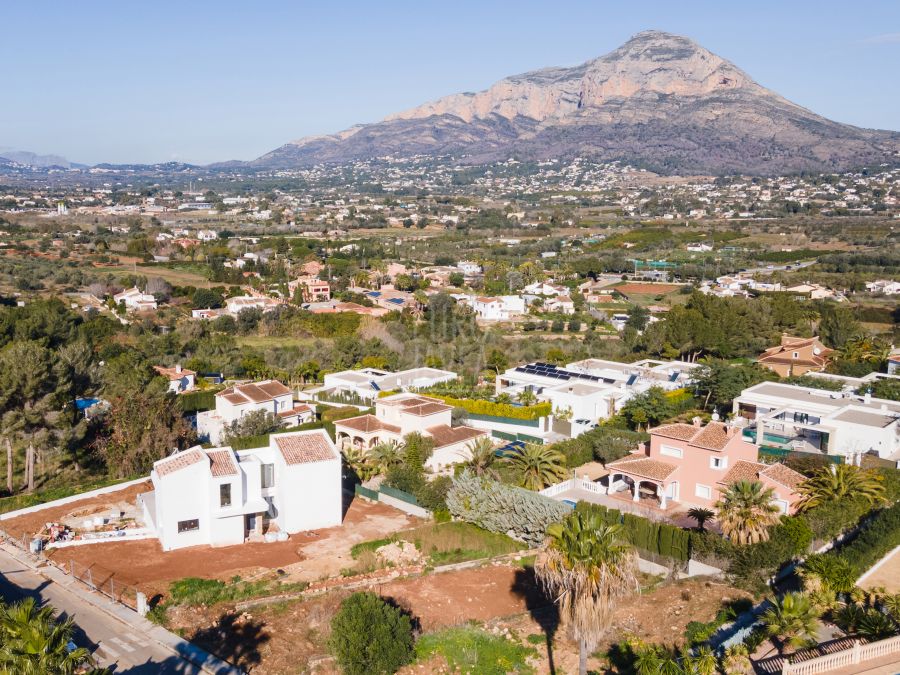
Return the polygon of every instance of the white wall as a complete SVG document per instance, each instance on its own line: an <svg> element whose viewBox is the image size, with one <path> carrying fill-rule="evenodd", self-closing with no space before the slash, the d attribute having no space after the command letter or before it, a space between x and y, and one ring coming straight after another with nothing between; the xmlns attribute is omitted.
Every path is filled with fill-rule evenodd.
<svg viewBox="0 0 900 675"><path fill-rule="evenodd" d="M209 471L205 462L200 462L163 476L158 476L154 470L151 475L155 488L156 520L157 529L162 547L165 551L191 546L207 544L210 540L211 522L209 507ZM178 533L178 521L199 519L199 529L188 532Z"/></svg>

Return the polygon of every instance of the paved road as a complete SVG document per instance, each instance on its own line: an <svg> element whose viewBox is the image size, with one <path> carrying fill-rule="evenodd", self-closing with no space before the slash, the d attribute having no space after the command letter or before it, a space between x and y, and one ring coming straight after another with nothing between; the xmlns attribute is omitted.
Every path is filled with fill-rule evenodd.
<svg viewBox="0 0 900 675"><path fill-rule="evenodd" d="M200 668L174 655L169 650L147 637L140 634L132 627L89 604L59 584L54 583L22 564L0 548L0 595L9 602L31 595L41 602L53 605L59 613L72 618L77 625L75 641L78 645L88 648L95 656L99 665L111 667L117 675L185 674L194 675L202 672Z"/></svg>

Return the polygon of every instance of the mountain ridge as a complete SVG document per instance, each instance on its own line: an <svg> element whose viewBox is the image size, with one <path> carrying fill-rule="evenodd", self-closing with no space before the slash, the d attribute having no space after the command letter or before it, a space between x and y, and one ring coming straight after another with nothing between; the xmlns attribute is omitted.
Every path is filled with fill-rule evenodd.
<svg viewBox="0 0 900 675"><path fill-rule="evenodd" d="M246 164L252 167L286 168L383 156L424 154L461 156L468 163L478 163L513 157L536 160L579 156L604 161L623 160L666 173L772 173L843 170L879 163L900 161L900 133L859 128L831 121L759 85L743 70L685 37L659 31L643 31L609 53L573 67L542 68L501 79L483 91L452 94L391 115L378 122L354 126L333 134L296 139Z"/></svg>

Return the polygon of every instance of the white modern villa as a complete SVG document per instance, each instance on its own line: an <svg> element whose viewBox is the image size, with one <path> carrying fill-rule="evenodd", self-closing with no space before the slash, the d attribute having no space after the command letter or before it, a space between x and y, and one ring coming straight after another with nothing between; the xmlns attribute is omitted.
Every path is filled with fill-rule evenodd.
<svg viewBox="0 0 900 675"><path fill-rule="evenodd" d="M489 438L489 432L467 426L452 426L451 419L452 407L434 398L403 393L376 400L376 415L366 415L335 421L336 440L339 447L353 446L365 451L383 442L400 442L409 434L416 432L432 439L434 443L433 453L425 466L435 472L443 472L458 463L471 459L471 444L481 438Z"/></svg>
<svg viewBox="0 0 900 675"><path fill-rule="evenodd" d="M325 430L312 430L271 435L268 447L239 451L226 447L207 449L197 446L155 462L150 476L154 490L139 496L146 525L156 533L164 551L199 545L224 546L238 544L250 539L260 540L264 534L277 532L290 534L340 525L342 518L341 457Z"/></svg>
<svg viewBox="0 0 900 675"><path fill-rule="evenodd" d="M792 450L843 456L848 462L858 463L861 454L874 454L883 459L900 460L900 402L878 399L846 392L837 392L772 382L764 382L745 389L733 402L733 412L745 426L743 434L759 445L767 445Z"/></svg>
<svg viewBox="0 0 900 675"><path fill-rule="evenodd" d="M321 394L339 395L344 394L356 395L363 400L374 400L381 392L394 391L413 391L456 379L456 372L427 367L421 367L395 372L372 368L365 368L357 370L348 370L325 374L323 386L302 392L303 396L314 398Z"/></svg>
<svg viewBox="0 0 900 675"><path fill-rule="evenodd" d="M655 386L668 390L678 389L689 384L692 371L697 365L689 362L644 360L628 364L598 359L586 359L562 367L542 362L531 363L511 368L500 374L495 383L497 395L505 393L515 398L526 391L531 391L539 400L551 402L554 411L571 411L571 419L594 422L612 416L633 396Z"/></svg>
<svg viewBox="0 0 900 675"><path fill-rule="evenodd" d="M311 405L294 403L292 390L276 380L267 380L259 382L235 385L218 392L215 397L216 406L214 410L197 413L197 433L200 438L206 438L213 444L220 443L226 426L252 412L261 410L275 415L284 426L294 426L314 420L315 412Z"/></svg>

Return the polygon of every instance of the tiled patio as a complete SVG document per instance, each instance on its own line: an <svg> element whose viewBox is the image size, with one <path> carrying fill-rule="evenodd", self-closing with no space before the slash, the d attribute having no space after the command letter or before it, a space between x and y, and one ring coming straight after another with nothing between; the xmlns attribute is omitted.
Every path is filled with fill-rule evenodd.
<svg viewBox="0 0 900 675"><path fill-rule="evenodd" d="M690 527L695 525L694 521L686 516L687 507L672 501L668 502L668 507L664 510L660 509L656 498L641 498L639 502L634 502L630 491L624 491L611 494L601 494L577 488L572 488L551 497L559 501L566 500L574 502L582 501L600 505L647 518L656 521L666 521L684 527Z"/></svg>

